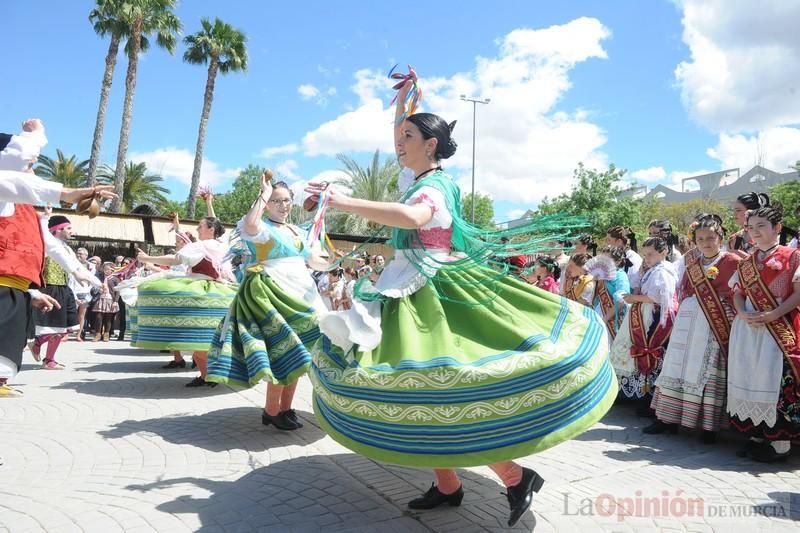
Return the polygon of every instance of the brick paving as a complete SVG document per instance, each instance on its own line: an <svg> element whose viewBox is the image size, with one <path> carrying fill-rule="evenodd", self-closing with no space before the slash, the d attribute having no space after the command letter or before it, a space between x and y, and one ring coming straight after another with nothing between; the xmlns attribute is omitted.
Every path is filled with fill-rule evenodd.
<svg viewBox="0 0 800 533"><path fill-rule="evenodd" d="M263 531L268 532L423 532L552 531L671 532L800 531L800 450L784 464L762 465L735 457L742 438L725 432L716 446L702 445L695 433L649 436L640 431L650 421L636 417L631 406L615 406L606 418L578 439L520 461L538 471L547 480L533 507L512 530L506 527L507 505L501 486L486 467L460 471L466 492L462 507L420 512L408 511L405 502L425 491L433 480L430 472L376 463L349 452L325 436L316 423L310 407L311 391L307 378L302 380L296 404L305 429L283 433L259 424L265 386L242 392L225 387L188 389L183 386L195 373L159 369L171 356L131 349L122 342L62 344L60 360L69 367L64 372L39 370L28 353L16 384L25 396L0 400L0 531L29 532Z"/></svg>

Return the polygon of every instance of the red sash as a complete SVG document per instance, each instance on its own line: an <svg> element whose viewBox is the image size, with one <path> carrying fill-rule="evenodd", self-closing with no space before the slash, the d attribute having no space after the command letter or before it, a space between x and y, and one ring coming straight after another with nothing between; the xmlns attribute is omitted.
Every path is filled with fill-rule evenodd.
<svg viewBox="0 0 800 533"><path fill-rule="evenodd" d="M698 302L719 345L723 354L727 354L731 325L721 301L709 278L704 271L697 258L688 257L686 261L686 276L692 286Z"/></svg>
<svg viewBox="0 0 800 533"><path fill-rule="evenodd" d="M615 309L615 304L607 288L605 280L597 280L596 287L596 291L600 304L602 312L604 317L610 313ZM606 323L611 339L615 337L617 332L616 325L616 312L610 319L606 320Z"/></svg>
<svg viewBox="0 0 800 533"><path fill-rule="evenodd" d="M758 263L756 258L757 252L739 263L737 268L742 286L754 308L760 312L768 312L777 308L778 304L768 285L782 271L772 269ZM796 309L778 319L765 325L781 350L791 368L796 381L800 378L800 348L798 348L798 341L797 330L800 325L800 314ZM768 257L777 256L787 267L793 250L787 248L788 253L780 249Z"/></svg>
<svg viewBox="0 0 800 533"><path fill-rule="evenodd" d="M673 321L668 309L661 309L661 313L668 313L667 318L664 324L659 323L652 335L648 338L642 313L642 302L633 303L628 312L630 319L630 336L632 344L630 354L636 361L638 371L642 374L648 374L654 371L663 355L673 325Z"/></svg>

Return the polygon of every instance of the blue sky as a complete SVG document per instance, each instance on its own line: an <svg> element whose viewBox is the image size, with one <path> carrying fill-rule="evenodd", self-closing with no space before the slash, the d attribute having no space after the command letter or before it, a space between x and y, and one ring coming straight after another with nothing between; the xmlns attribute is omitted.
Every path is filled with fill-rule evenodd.
<svg viewBox="0 0 800 533"><path fill-rule="evenodd" d="M497 220L503 221L533 206L544 197L568 190L572 167L582 160L595 167L613 162L647 185L673 184L686 175L736 165L749 168L754 159L754 146L768 145L767 162L778 171L797 158L798 103L786 94L797 75L795 39L775 26L795 15L798 8L780 3L756 12L742 0L706 2L700 11L695 0L526 2L441 1L426 4L424 12L414 12L412 4L365 2L306 2L299 4L248 1L223 2L196 0L180 2L177 10L186 34L199 30L200 17L219 17L248 35L249 71L218 78L204 153L203 181L221 192L229 188L237 169L251 163L275 168L299 188L304 181L340 168L333 154L343 151L366 164L373 149L390 150L390 81L384 76L393 63L411 63L421 75L426 109L460 121L455 133L461 149L446 165L463 185L468 183L471 163L471 106L457 100L461 91L493 98L492 104L478 108L476 181L479 189L493 195ZM0 26L8 51L24 46L24 52L0 62L1 131L15 131L23 118L36 115L46 121L50 143L43 153L53 156L56 149L88 159L108 41L95 35L87 19L93 1L34 0L7 4ZM140 61L129 154L165 176L174 198L186 198L206 73L205 68L182 63L183 44L174 56L153 48ZM127 60L119 54L103 141L103 162L115 161ZM765 66L738 68L750 57L764 57L765 47L786 49ZM775 90L771 108L751 110L749 97ZM731 44L745 22L749 24L748 43ZM753 82L766 71L772 78L767 89Z"/></svg>

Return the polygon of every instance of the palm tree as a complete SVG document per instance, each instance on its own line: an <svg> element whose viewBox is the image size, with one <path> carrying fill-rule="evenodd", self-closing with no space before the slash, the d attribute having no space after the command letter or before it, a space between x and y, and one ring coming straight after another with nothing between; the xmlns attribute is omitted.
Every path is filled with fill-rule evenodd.
<svg viewBox="0 0 800 533"><path fill-rule="evenodd" d="M111 39L105 61L105 68L101 88L100 97L87 174L87 186L93 186L99 160L107 105L120 43L123 38L129 35L128 28L123 19L121 0L96 0L96 8L90 12L89 19L96 33L102 37L110 36Z"/></svg>
<svg viewBox="0 0 800 533"><path fill-rule="evenodd" d="M173 11L177 0L124 0L121 10L122 19L129 29L130 35L126 50L128 54L128 67L126 75L126 85L114 182L115 191L120 197L112 202L111 211L117 212L124 201L124 188L127 152L133 111L133 99L135 88L139 54L148 47L147 35L155 33L157 45L174 54L177 36L183 27Z"/></svg>
<svg viewBox="0 0 800 533"><path fill-rule="evenodd" d="M37 165L34 169L34 173L38 176L48 180L60 183L69 188L78 188L83 187L86 182L87 170L89 164L89 160L78 161L75 155L67 159L60 149L56 149L57 158L53 159L43 155L39 155ZM63 204L66 208L72 204Z"/></svg>
<svg viewBox="0 0 800 533"><path fill-rule="evenodd" d="M332 183L348 188L351 196L372 201L387 202L397 201L401 194L397 186L397 179L401 170L396 159L391 157L380 163L380 152L376 149L369 167L362 167L352 158L343 154L338 154L337 158L344 166L343 171L347 174L347 178L337 180ZM351 213L336 212L331 215L329 227L331 232L338 232L356 235L366 235L376 230L377 225Z"/></svg>
<svg viewBox="0 0 800 533"><path fill-rule="evenodd" d="M188 217L193 219L195 212L196 196L199 184L207 124L213 99L215 80L218 72L222 74L246 70L247 64L246 36L240 31L216 17L213 25L204 17L201 21L202 30L186 37L183 41L188 47L183 57L184 61L193 64L208 64L208 71L198 135L191 183L188 200Z"/></svg>
<svg viewBox="0 0 800 533"><path fill-rule="evenodd" d="M148 173L145 162L140 163L128 162L125 171L126 178L123 185L121 211L129 212L141 204L149 204L159 210L169 201L166 196L170 191L162 185L163 179L160 175ZM102 184L109 184L114 183L117 174L114 169L104 165L98 172L97 181Z"/></svg>

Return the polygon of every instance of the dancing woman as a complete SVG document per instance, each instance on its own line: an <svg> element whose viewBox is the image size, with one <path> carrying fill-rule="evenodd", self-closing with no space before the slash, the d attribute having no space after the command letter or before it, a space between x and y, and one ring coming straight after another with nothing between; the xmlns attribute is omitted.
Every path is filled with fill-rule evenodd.
<svg viewBox="0 0 800 533"><path fill-rule="evenodd" d="M218 324L224 317L236 291L230 266L223 261L228 248L217 239L225 232L218 218L206 217L199 222L197 230L199 241L187 245L175 254L160 256L149 256L140 250L136 258L139 262L167 266L182 264L188 266L188 275L177 277L166 277L145 281L138 286L137 310L136 314L137 330L134 346L159 350L194 352L194 359L200 371L200 376L188 383L186 387L197 387L206 385L206 356Z"/></svg>
<svg viewBox="0 0 800 533"><path fill-rule="evenodd" d="M327 268L327 264L311 252L300 229L287 223L292 204L293 194L285 182L271 183L271 172L267 171L262 177L260 194L237 228L242 239L248 246L253 262L246 270L244 280L214 338L209 358L208 381L216 383L225 383L245 387L254 386L263 379L268 380L265 406L262 415L262 423L283 430L295 430L303 426L292 407L292 403L299 378L306 372L311 363L310 349L320 338L317 315L326 309L306 265L306 261L319 271ZM261 219L266 207L267 219Z"/></svg>
<svg viewBox="0 0 800 533"><path fill-rule="evenodd" d="M460 189L438 164L457 150L448 125L441 117L427 113L412 114L402 121L408 84L399 91L395 143L399 163L417 176L398 203L366 201L328 190L329 205L394 228L392 241L397 253L370 291L357 286L352 310L330 313L319 320L324 337L321 350L316 351L310 375L314 388L314 408L321 426L338 442L367 457L391 463L434 469L436 481L424 495L409 502L412 509L430 509L443 504L460 505L464 492L454 469L488 464L505 484L510 508L509 525L513 525L528 508L544 480L536 473L512 460L536 453L581 434L603 416L615 399L616 381L607 358L608 342L602 322L590 309L530 286L519 280L483 265L496 252L512 255L520 242L502 244L505 231L488 232L474 227L461 217ZM306 190L313 195L321 194L322 185L311 183Z"/></svg>

